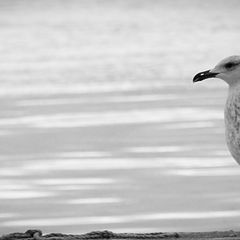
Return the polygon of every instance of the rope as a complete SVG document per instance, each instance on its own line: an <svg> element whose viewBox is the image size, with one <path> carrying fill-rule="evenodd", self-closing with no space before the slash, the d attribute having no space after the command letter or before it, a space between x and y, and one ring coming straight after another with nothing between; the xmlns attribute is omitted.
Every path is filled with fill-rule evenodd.
<svg viewBox="0 0 240 240"><path fill-rule="evenodd" d="M160 232L152 233L116 233L109 231L95 231L84 234L77 235L54 233L43 235L40 230L29 230L24 233L13 233L0 237L0 240L78 240L111 239L133 240L148 239L164 239L173 240L177 238L182 238L182 240L200 240L198 239L207 240L211 239L214 240L240 240L240 232L232 231L226 231L204 232L172 233L164 233Z"/></svg>
<svg viewBox="0 0 240 240"><path fill-rule="evenodd" d="M176 233L163 233L159 232L153 233L114 233L110 231L104 230L106 231L95 231L84 234L78 235L65 234L57 233L53 233L44 235L43 236L41 231L39 230L29 230L24 233L13 233L0 237L0 240L15 240L19 239L30 240L70 240L103 239L152 239L173 238L177 238L180 236Z"/></svg>

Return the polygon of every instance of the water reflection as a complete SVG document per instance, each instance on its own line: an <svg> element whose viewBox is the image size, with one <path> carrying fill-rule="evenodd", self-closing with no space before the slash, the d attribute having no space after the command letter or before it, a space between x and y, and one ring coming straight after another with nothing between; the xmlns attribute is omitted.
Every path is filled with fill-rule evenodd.
<svg viewBox="0 0 240 240"><path fill-rule="evenodd" d="M47 128L68 128L81 127L105 125L126 124L156 123L163 122L173 122L194 121L214 119L222 119L222 113L219 111L200 108L201 109L193 108L181 108L172 108L170 112L169 109L160 108L162 110L155 109L151 109L124 111L116 111L106 112L96 113L98 112L90 113L70 113L60 114L62 113L51 115L39 115L27 116L15 118L6 118L0 120L0 126L5 126L7 127L17 125L23 125L24 127Z"/></svg>
<svg viewBox="0 0 240 240"><path fill-rule="evenodd" d="M113 158L97 160L91 159L81 159L79 162L79 159L66 159L52 160L49 164L49 160L45 160L35 161L35 163L28 162L25 166L21 167L26 174L33 172L58 171L83 171L87 170L96 171L96 170L100 171L132 169L139 169L158 168L163 170L164 172L166 168L202 168L206 167L211 168L232 166L235 167L235 163L229 160L229 158L210 158L212 159L204 158L170 158L156 158L152 158L147 156L144 158ZM89 182L90 183L92 182L96 184L107 183L114 180L108 179L101 179L97 178L95 179L69 179L65 181L60 179L48 180L42 180L41 183L55 183L59 182L67 185L69 181L70 184Z"/></svg>
<svg viewBox="0 0 240 240"><path fill-rule="evenodd" d="M15 221L9 221L4 223L5 226L27 226L34 227L41 226L39 227L46 226L66 226L71 225L69 226L80 225L91 225L125 223L137 222L146 221L163 221L169 220L194 219L203 219L226 218L235 218L240 216L240 211L209 211L207 212L178 212L170 213L172 212L164 213L155 213L151 214L147 213L143 215L136 215L112 216L90 217L81 217L63 218L35 219L30 219Z"/></svg>
<svg viewBox="0 0 240 240"><path fill-rule="evenodd" d="M80 199L73 199L66 202L69 204L101 204L118 203L122 201L123 200L116 198L82 198Z"/></svg>
<svg viewBox="0 0 240 240"><path fill-rule="evenodd" d="M49 196L53 196L55 195L54 193L44 192L27 191L23 190L5 190L1 190L0 193L0 199L24 199L41 198L45 198Z"/></svg>

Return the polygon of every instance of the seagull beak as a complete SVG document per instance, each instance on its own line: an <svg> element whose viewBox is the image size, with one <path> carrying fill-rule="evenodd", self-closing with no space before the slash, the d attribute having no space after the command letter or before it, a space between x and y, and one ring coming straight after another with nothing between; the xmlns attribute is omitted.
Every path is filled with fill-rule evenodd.
<svg viewBox="0 0 240 240"><path fill-rule="evenodd" d="M203 80L208 78L212 78L216 77L216 76L218 73L211 72L211 70L206 70L208 71L204 71L199 73L194 76L193 81L194 82L202 81Z"/></svg>

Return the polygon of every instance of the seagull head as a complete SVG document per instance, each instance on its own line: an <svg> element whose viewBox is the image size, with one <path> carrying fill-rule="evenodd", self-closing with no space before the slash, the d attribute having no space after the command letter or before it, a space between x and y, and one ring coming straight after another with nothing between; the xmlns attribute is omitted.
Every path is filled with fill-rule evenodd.
<svg viewBox="0 0 240 240"><path fill-rule="evenodd" d="M239 83L240 85L240 56L231 56L226 58L221 61L212 69L205 71L199 73L194 76L193 81L194 82L202 81L202 80L210 78L219 78L223 80L231 86L232 85L236 85L234 84Z"/></svg>

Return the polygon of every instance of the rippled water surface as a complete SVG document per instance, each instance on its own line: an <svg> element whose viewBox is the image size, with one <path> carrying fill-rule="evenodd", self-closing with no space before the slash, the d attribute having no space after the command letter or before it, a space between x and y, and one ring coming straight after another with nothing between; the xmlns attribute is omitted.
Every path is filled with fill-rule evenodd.
<svg viewBox="0 0 240 240"><path fill-rule="evenodd" d="M209 68L220 59L228 55L239 54L240 24L239 13L240 1L209 1L191 0L171 1L115 0L69 1L51 0L35 1L25 0L0 3L0 144L0 230L2 234L15 231L24 231L30 228L39 228L46 232L78 233L103 229L125 232L222 230L229 229L239 229L240 211L240 169L230 156L226 148L224 138L223 109L227 91L225 84L215 79L193 85L191 79L196 72Z"/></svg>

